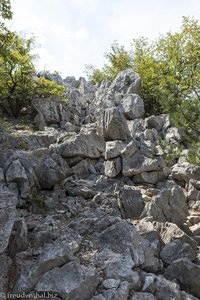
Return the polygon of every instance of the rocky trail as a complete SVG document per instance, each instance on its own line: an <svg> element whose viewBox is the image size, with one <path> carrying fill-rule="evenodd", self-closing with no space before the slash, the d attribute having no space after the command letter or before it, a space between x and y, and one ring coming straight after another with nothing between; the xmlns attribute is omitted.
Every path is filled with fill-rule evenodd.
<svg viewBox="0 0 200 300"><path fill-rule="evenodd" d="M64 83L69 104L64 106L53 98L34 100L32 104L37 114L34 121L38 130L30 134L20 129L14 134L0 130L0 299L5 299L10 294L17 295L50 292L55 300L139 300L200 299L200 166L191 165L186 160L187 149L183 130L173 127L167 115L145 117L144 105L141 95L141 81L139 75L129 70L119 74L113 82L103 82L98 86L94 86L83 78L68 77L63 81L58 75L49 79ZM181 144L183 148L181 153L176 150ZM163 148L163 143L170 146Z"/></svg>

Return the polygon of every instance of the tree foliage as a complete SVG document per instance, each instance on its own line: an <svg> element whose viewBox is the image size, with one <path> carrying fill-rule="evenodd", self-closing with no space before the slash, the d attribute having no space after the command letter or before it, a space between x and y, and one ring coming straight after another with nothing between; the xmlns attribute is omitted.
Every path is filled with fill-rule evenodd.
<svg viewBox="0 0 200 300"><path fill-rule="evenodd" d="M4 19L11 19L12 17L11 5L10 0L0 0L0 17L2 17Z"/></svg>
<svg viewBox="0 0 200 300"><path fill-rule="evenodd" d="M29 106L33 98L40 97L47 97L51 95L55 95L61 98L64 97L64 86L58 85L54 82L41 77L37 77L34 63L35 56L31 52L34 45L34 39L33 37L26 39L14 32L11 32L7 30L1 30L0 37L0 105L4 112L11 116L17 117L22 109L23 108Z"/></svg>
<svg viewBox="0 0 200 300"><path fill-rule="evenodd" d="M108 81L112 80L116 77L118 73L124 70L132 67L132 57L130 52L125 50L125 47L121 45L120 46L116 40L111 46L111 48L110 52L104 54L105 58L108 60L108 64L105 64L103 68L99 69L91 65L87 65L86 68L86 73L90 80L94 83L99 83L104 80L108 80Z"/></svg>
<svg viewBox="0 0 200 300"><path fill-rule="evenodd" d="M179 32L172 33L170 32L164 35L160 36L154 41L150 41L144 37L133 40L132 49L130 53L122 46L115 44L111 47L111 52L105 55L109 63L101 69L90 68L89 78L94 82L98 82L104 79L114 79L118 72L130 67L141 75L142 83L142 96L144 100L146 113L147 115L163 113L170 113L175 123L181 125L190 130L196 130L200 131L200 26L198 21L192 18L183 17L182 24Z"/></svg>
<svg viewBox="0 0 200 300"><path fill-rule="evenodd" d="M24 38L23 36L11 31L6 28L5 24L1 23L0 30L0 108L8 115L14 117L18 117L22 109L29 106L33 98L40 97L48 97L51 95L55 95L62 101L64 98L64 85L59 85L54 82L38 76L36 70L34 63L35 56L31 53L34 46L34 38ZM0 16L4 19L10 19L12 16L10 1L6 0L0 0Z"/></svg>
<svg viewBox="0 0 200 300"><path fill-rule="evenodd" d="M151 43L144 39L135 40L133 44L135 57L133 69L141 75L143 83L142 90L143 96L149 113L155 113L164 112L172 114L175 120L182 120L184 126L189 126L193 128L198 124L197 119L197 113L200 109L199 105L200 99L200 32L200 26L197 20L191 19L184 17L183 20L180 32L174 33L170 32L163 36L160 36L156 41Z"/></svg>

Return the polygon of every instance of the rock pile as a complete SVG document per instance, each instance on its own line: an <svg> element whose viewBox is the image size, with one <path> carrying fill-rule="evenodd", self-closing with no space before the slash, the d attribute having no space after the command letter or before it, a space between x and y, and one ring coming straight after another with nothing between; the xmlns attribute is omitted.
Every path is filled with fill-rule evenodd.
<svg viewBox="0 0 200 300"><path fill-rule="evenodd" d="M54 299L75 300L110 300L197 299L200 295L200 167L191 165L184 160L184 151L181 157L171 156L162 149L160 141L172 144L174 149L183 142L183 131L172 126L167 115L144 117L145 113L140 89L141 83L139 75L128 70L119 74L113 82L104 82L99 86L94 86L83 78L67 77L63 82L69 102L66 106L53 99L38 99L33 101L33 106L37 112L35 121L39 130L31 135L21 135L18 139L27 145L24 149L20 148L13 138L1 130L0 135L0 260L1 264L0 287L0 299L5 299L3 293L23 294L48 293L54 294ZM60 82L61 78L49 78Z"/></svg>

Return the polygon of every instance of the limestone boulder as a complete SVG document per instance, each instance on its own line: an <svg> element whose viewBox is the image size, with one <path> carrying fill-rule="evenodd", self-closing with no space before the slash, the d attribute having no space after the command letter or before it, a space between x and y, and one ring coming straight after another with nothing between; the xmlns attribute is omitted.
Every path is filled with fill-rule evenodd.
<svg viewBox="0 0 200 300"><path fill-rule="evenodd" d="M122 215L125 219L135 219L139 218L143 210L145 205L142 195L141 191L139 189L135 189L131 187L127 186L123 186L118 193L118 197L119 205Z"/></svg>
<svg viewBox="0 0 200 300"><path fill-rule="evenodd" d="M196 256L196 252L192 247L192 246L180 240L175 240L165 245L162 250L160 254L160 256L164 263L169 264L170 264L176 260L182 258L187 258L192 261L195 260Z"/></svg>
<svg viewBox="0 0 200 300"><path fill-rule="evenodd" d="M105 161L105 175L111 178L114 177L116 177L122 170L121 158L119 157L112 160L109 160Z"/></svg>
<svg viewBox="0 0 200 300"><path fill-rule="evenodd" d="M146 205L145 209L144 216L150 217L152 220L160 222L165 222L167 221L179 225L183 224L186 220L188 213L188 208L185 195L181 188L179 186L175 186L170 189L161 189L161 191L154 197L153 198L151 202Z"/></svg>
<svg viewBox="0 0 200 300"><path fill-rule="evenodd" d="M95 243L102 249L107 248L112 251L118 253L123 253L129 249L130 249L134 267L139 266L149 271L154 271L158 269L158 259L154 255L153 251L150 246L150 243L142 238L137 231L136 228L129 223L125 221L121 221L107 228L102 232L99 235Z"/></svg>
<svg viewBox="0 0 200 300"><path fill-rule="evenodd" d="M54 268L45 274L38 283L35 288L36 292L53 292L57 294L61 298L68 300L72 299L75 300L80 300L78 299L86 300L91 299L94 294L99 283L99 277L97 273L94 269L81 265L76 262L70 262L59 268Z"/></svg>
<svg viewBox="0 0 200 300"><path fill-rule="evenodd" d="M200 266L193 263L188 259L186 258L180 258L172 263L167 269L165 273L165 276L170 280L174 280L174 279L178 281L181 287L181 288L197 297L200 297L200 291L199 287L200 277Z"/></svg>
<svg viewBox="0 0 200 300"><path fill-rule="evenodd" d="M16 267L17 265L17 278L16 283L12 291L16 293L26 292L30 292L41 279L42 276L47 272L56 267L59 267L68 262L76 259L73 254L69 247L68 242L65 240L61 241L57 240L52 244L50 244L42 249L42 252L38 255L37 259L33 260L27 259L26 257L28 253L21 252L17 256Z"/></svg>
<svg viewBox="0 0 200 300"><path fill-rule="evenodd" d="M129 94L122 98L122 99L120 103L120 110L128 120L132 120L136 119L141 118L143 117L145 113L144 108L144 104L142 99L139 95L135 94Z"/></svg>
<svg viewBox="0 0 200 300"><path fill-rule="evenodd" d="M123 114L119 111L119 109L115 107L113 107L105 109L103 113L99 119L97 126L98 134L103 135L106 141L120 140L122 141L127 140L130 136L130 135L126 119Z"/></svg>
<svg viewBox="0 0 200 300"><path fill-rule="evenodd" d="M4 252L6 249L8 245L10 237L13 227L17 213L16 206L18 201L17 196L17 195L6 189L1 189L0 192L0 254Z"/></svg>
<svg viewBox="0 0 200 300"><path fill-rule="evenodd" d="M55 146L55 151L60 155L65 158L75 157L92 158L99 158L104 155L105 151L105 147L106 145L103 137L94 133L84 134L80 134L76 135L68 139L62 143Z"/></svg>

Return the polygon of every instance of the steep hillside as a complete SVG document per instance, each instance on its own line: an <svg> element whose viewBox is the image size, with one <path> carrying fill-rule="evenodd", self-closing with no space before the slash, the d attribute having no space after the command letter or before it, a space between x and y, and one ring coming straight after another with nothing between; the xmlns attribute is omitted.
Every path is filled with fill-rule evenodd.
<svg viewBox="0 0 200 300"><path fill-rule="evenodd" d="M66 106L53 97L36 99L31 103L36 115L33 123L39 131L29 130L22 126L15 126L14 130L8 130L1 122L0 137L0 262L1 266L0 285L0 299L11 298L11 294L28 295L29 300L42 293L43 298L74 300L143 300L196 299L200 298L200 166L191 165L186 160L188 145L184 138L184 130L173 127L167 115L145 117L144 105L141 96L141 77L130 69L119 74L113 82L104 81L99 85L94 86L83 78L67 77L64 81L58 76L47 78L64 83L68 102Z"/></svg>

